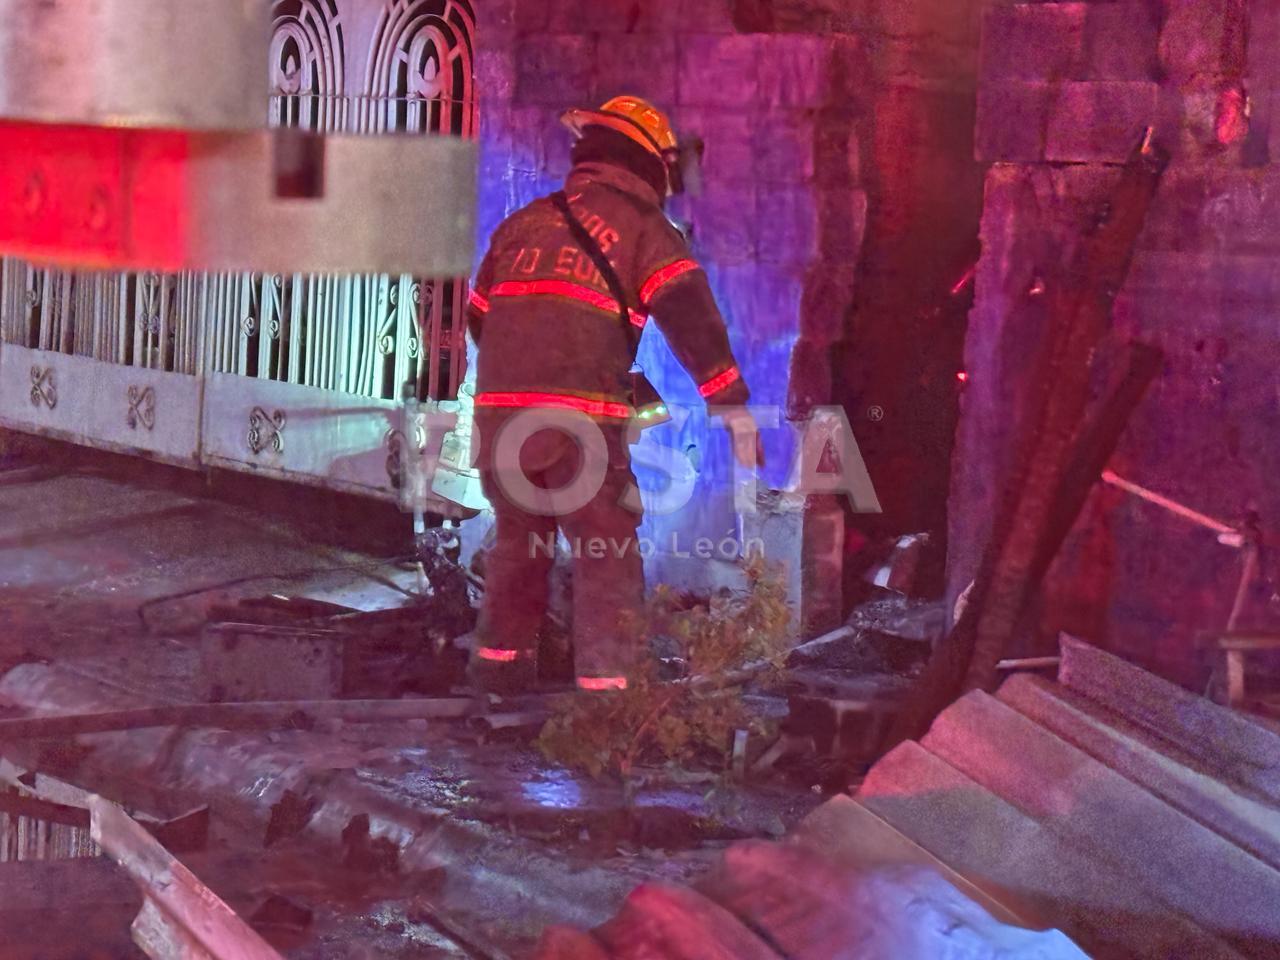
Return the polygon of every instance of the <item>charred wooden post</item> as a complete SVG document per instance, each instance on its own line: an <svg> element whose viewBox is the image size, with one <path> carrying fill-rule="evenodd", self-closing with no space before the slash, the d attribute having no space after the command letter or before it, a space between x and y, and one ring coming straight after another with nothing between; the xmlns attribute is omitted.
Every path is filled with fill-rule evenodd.
<svg viewBox="0 0 1280 960"><path fill-rule="evenodd" d="M1103 204L1071 264L1053 291L1048 345L1039 356L1016 466L1008 478L1004 499L969 604L920 679L914 695L891 732L888 746L922 735L935 715L968 689L991 687L998 675L998 665L1030 599L1084 501L1084 495L1105 464L1132 409L1155 373L1151 356L1138 351L1131 374L1116 391L1095 428L1082 435L1078 426L1086 415L1092 358L1108 326L1112 305L1127 275L1136 242L1169 158L1148 133L1127 163L1111 198Z"/></svg>

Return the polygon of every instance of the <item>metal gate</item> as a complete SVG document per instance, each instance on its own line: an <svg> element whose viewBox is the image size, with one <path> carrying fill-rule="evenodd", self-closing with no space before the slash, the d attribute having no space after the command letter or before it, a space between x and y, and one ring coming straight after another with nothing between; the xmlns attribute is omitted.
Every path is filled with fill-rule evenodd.
<svg viewBox="0 0 1280 960"><path fill-rule="evenodd" d="M467 433L464 324L465 280L376 275L67 272L5 258L0 264L0 419L10 427L55 435L90 445L140 452L173 462L258 471L383 496L395 496L405 431L398 415L404 398L463 414L457 433ZM325 132L475 135L473 62L474 12L468 0L275 0L269 71L271 95L266 107L270 124ZM443 467L466 473L453 437ZM368 41L362 70L352 68L350 51L362 38ZM442 442L414 429L418 445Z"/></svg>

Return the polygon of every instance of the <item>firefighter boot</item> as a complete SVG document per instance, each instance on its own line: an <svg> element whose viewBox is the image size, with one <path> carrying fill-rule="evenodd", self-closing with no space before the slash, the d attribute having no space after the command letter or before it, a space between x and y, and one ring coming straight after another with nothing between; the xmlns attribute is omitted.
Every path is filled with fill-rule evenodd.
<svg viewBox="0 0 1280 960"><path fill-rule="evenodd" d="M537 657L535 648L519 650L478 646L473 650L466 672L468 681L481 692L502 695L515 695L532 691L537 683Z"/></svg>

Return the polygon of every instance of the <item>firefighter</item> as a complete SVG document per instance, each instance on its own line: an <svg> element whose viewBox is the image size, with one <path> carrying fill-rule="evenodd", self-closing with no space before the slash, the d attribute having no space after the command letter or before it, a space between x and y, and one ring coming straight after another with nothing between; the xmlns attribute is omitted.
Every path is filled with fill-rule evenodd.
<svg viewBox="0 0 1280 960"><path fill-rule="evenodd" d="M662 210L668 197L681 189L681 148L665 113L638 97L614 97L597 110L571 110L562 118L576 138L565 188L516 212L496 229L469 298L468 325L479 352L476 385L477 466L496 517L496 542L486 559L485 598L469 673L482 690L511 693L529 688L536 679L536 637L546 610L557 529L573 547L573 624L577 686L584 691L624 690L640 653L619 625L626 612L638 610L643 598L643 570L637 535L641 509L630 465L629 434L634 418L630 374L642 330L652 317L705 400L731 422L735 458L749 468L763 463L758 434L745 406L749 395L705 274Z"/></svg>

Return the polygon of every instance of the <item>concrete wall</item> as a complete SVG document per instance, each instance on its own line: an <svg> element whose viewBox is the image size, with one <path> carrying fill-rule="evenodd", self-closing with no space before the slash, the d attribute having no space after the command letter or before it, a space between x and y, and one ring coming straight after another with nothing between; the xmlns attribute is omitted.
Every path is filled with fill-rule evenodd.
<svg viewBox="0 0 1280 960"><path fill-rule="evenodd" d="M1019 425L1016 414L1029 356L1046 321L1039 283L1056 283L1089 211L1114 181L1116 166L1149 123L1174 155L1114 314L1116 334L1155 343L1166 351L1166 368L1131 424L1111 467L1128 478L1233 524L1255 508L1273 530L1280 519L1280 387L1275 364L1280 333L1280 178L1271 160L1278 143L1270 121L1280 62L1275 55L1280 28L1276 4L1238 0L1115 0L1103 3L993 4L985 20L977 141L979 159L990 163L982 228L983 254L966 350L969 379L957 441L958 463L951 495L951 593L961 590L976 569ZM1224 628L1240 576L1240 555L1216 543L1213 534L1112 489L1098 487L1052 577L1043 629L1075 628L1182 682L1202 684L1208 659L1195 646L1199 634ZM1277 614L1273 588L1261 583L1252 596L1244 623L1265 624ZM1251 117L1240 109L1247 94Z"/></svg>
<svg viewBox="0 0 1280 960"><path fill-rule="evenodd" d="M757 403L777 406L786 420L802 422L816 405L845 401L849 375L872 376L901 354L902 309L884 299L891 280L915 292L927 288L946 261L975 234L980 190L970 150L976 62L976 2L953 0L827 2L787 0L489 0L479 6L478 83L482 99L482 231L485 237L509 212L556 187L568 168L569 139L556 119L566 107L593 103L622 92L645 94L670 110L678 127L698 132L707 140L705 193L673 211L693 223L695 252L710 276ZM690 410L688 418L651 431L645 439L687 459L697 473L697 493L686 509L671 517L649 517L642 532L660 544L739 535L729 496L732 471L727 438L708 424L693 386L652 327L641 348L641 364L667 399ZM716 567L661 551L648 566L651 579L699 583ZM785 487L796 443L786 427L766 433L769 486ZM884 432L893 429L900 397L885 395L874 401L889 408ZM910 477L874 475L880 489L899 489ZM870 430L864 404L852 417L855 432ZM855 302L864 300L861 327L855 332ZM964 240L950 238L957 220ZM958 126L958 141L941 133Z"/></svg>

